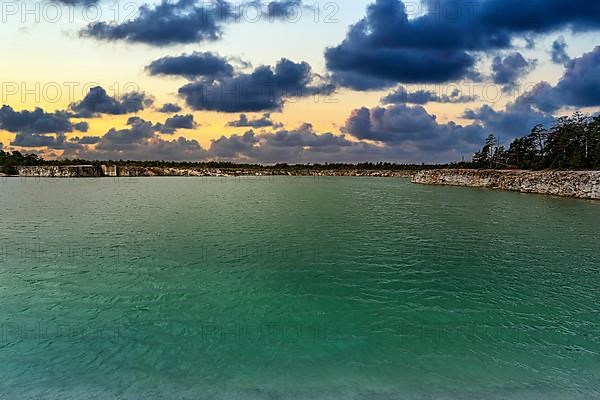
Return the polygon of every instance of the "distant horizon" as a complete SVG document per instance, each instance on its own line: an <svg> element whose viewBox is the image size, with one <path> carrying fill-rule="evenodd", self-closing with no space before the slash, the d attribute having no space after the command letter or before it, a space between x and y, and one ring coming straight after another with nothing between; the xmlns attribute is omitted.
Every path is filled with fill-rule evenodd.
<svg viewBox="0 0 600 400"><path fill-rule="evenodd" d="M467 167L481 169L533 169L600 170L600 114L591 115L576 111L571 115L556 119L551 126L546 127L542 123L532 127L527 135L517 137L506 147L498 137L490 134L486 137L481 148L468 159L463 156L461 161L412 163L386 160L332 161L324 160L317 162L289 162L278 160L267 162L233 159L206 158L201 160L129 159L118 159L45 158L36 152L4 151L0 146L0 172L13 171L15 166L50 165L80 165L84 164L135 165L151 167L162 166L194 166L265 167L328 167L385 167L403 169L453 167Z"/></svg>

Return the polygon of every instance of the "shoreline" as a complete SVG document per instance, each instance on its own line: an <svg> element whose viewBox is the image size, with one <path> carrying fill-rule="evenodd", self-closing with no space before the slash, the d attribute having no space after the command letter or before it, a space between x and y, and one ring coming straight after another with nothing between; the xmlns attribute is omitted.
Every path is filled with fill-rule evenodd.
<svg viewBox="0 0 600 400"><path fill-rule="evenodd" d="M530 193L591 200L600 200L600 171L562 171L546 170L542 171L510 170L440 169L438 170L419 171L411 177L411 182L415 184L487 188L525 193Z"/></svg>
<svg viewBox="0 0 600 400"><path fill-rule="evenodd" d="M4 176L43 178L41 177L66 178L137 177L233 177L290 176L327 177L344 176L367 177L411 177L417 170L364 169L336 169L290 168L267 167L263 168L205 168L201 167L193 168L161 167L112 166L73 165L75 166L37 166L17 167L18 174Z"/></svg>
<svg viewBox="0 0 600 400"><path fill-rule="evenodd" d="M362 169L356 168L334 169L307 167L290 167L220 168L196 167L187 168L179 167L153 167L90 165L73 165L69 166L21 166L16 168L18 174L0 174L2 178L12 177L31 178L92 178L115 177L273 177L277 176L314 177L399 177L410 178L413 184L448 186L475 187L584 199L600 200L600 171L564 171L546 170L542 171L508 170L448 169L450 168L405 170L395 169Z"/></svg>

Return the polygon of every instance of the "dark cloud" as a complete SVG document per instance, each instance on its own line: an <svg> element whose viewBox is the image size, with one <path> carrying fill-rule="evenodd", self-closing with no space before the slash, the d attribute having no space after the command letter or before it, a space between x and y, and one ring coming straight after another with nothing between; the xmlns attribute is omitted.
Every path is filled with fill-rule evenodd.
<svg viewBox="0 0 600 400"><path fill-rule="evenodd" d="M541 82L509 104L502 110L495 110L487 104L476 110L467 110L462 117L482 123L487 130L507 141L513 138L523 136L529 133L532 127L539 124L546 126L551 125L557 111L564 107L587 107L600 106L600 47L596 47L594 50L568 62L564 73L557 85L553 86L546 82Z"/></svg>
<svg viewBox="0 0 600 400"><path fill-rule="evenodd" d="M281 128L283 124L275 123L271 120L271 113L264 113L261 118L249 119L246 114L241 114L238 120L230 121L226 126L235 127L242 127L259 128L270 127Z"/></svg>
<svg viewBox="0 0 600 400"><path fill-rule="evenodd" d="M223 136L219 139L213 140L210 150L210 154L220 159L239 159L243 158L247 159L253 156L250 153L254 151L260 140L253 131L249 131L242 135L232 135L228 137Z"/></svg>
<svg viewBox="0 0 600 400"><path fill-rule="evenodd" d="M74 127L76 131L83 132L87 132L89 128L89 123L84 121L82 122L74 123L73 126Z"/></svg>
<svg viewBox="0 0 600 400"><path fill-rule="evenodd" d="M92 141L91 137L77 138L67 139L64 134L48 135L44 134L18 133L10 144L18 147L29 148L48 147L46 148L56 150L75 151L83 148L82 144Z"/></svg>
<svg viewBox="0 0 600 400"><path fill-rule="evenodd" d="M69 119L73 116L69 113L60 111L49 113L40 108L36 108L32 111L25 110L21 111L16 111L8 105L4 105L0 110L0 129L15 133L33 134L56 133L60 133L71 132L75 130L83 131L87 131L88 126L86 122L74 123Z"/></svg>
<svg viewBox="0 0 600 400"><path fill-rule="evenodd" d="M141 118L136 116L128 119L127 124L132 128L117 130L113 128L103 136L102 144L106 145L131 141L135 142L142 139L154 137L156 133L171 134L175 134L180 129L194 129L197 125L194 119L193 115L176 115L169 118L163 123L154 124Z"/></svg>
<svg viewBox="0 0 600 400"><path fill-rule="evenodd" d="M99 138L88 139L84 138L76 140L78 145L66 149L63 157L70 158L93 159L103 160L112 159L145 160L199 161L203 160L207 157L207 153L196 140L190 140L180 137L174 140L163 140L158 134L165 124L155 124L138 117L130 117L127 123L130 127L123 129L111 129ZM80 146L83 144L94 144L94 147Z"/></svg>
<svg viewBox="0 0 600 400"><path fill-rule="evenodd" d="M98 160L119 159L144 161L149 160L190 161L202 161L207 159L207 153L196 140L189 140L182 137L172 140L164 140L160 138L150 138L140 142L131 143L129 146L124 146L108 148L104 147L91 150L87 149L74 152L66 152L62 157L69 158L74 158Z"/></svg>
<svg viewBox="0 0 600 400"><path fill-rule="evenodd" d="M182 111L182 109L179 105L172 103L166 103L156 111L168 114L176 113Z"/></svg>
<svg viewBox="0 0 600 400"><path fill-rule="evenodd" d="M125 94L118 98L110 97L102 87L98 86L90 89L87 95L81 101L70 105L70 109L78 116L87 118L96 117L102 114L120 115L137 112L151 105L154 101L145 94L141 92L134 92Z"/></svg>
<svg viewBox="0 0 600 400"><path fill-rule="evenodd" d="M282 128L272 132L259 132L249 131L241 135L234 135L213 140L208 151L202 148L198 142L180 137L175 140L166 140L160 137L164 124L155 124L138 117L129 117L127 129L112 128L101 137L89 136L66 139L64 135L19 134L11 145L34 148L44 147L55 150L63 150L62 157L97 160L119 159L145 160L202 161L212 160L266 163L304 163L384 161L409 162L441 162L456 160L474 150L480 145L479 130L476 126L462 127L452 124L436 124L435 117L415 110L413 117L407 123L413 128L412 133L406 124L395 132L405 138L373 137L375 125L361 121L369 135L361 135L354 130L362 126L356 118L370 110L362 109L353 114L347 125L355 137L368 137L381 143L367 142L355 139L346 134L318 133L308 122L292 130ZM473 141L477 145L469 146L467 142ZM446 141L444 134L450 135ZM435 130L433 135L428 131Z"/></svg>
<svg viewBox="0 0 600 400"><path fill-rule="evenodd" d="M364 107L354 111L346 122L344 131L359 139L380 142L394 147L409 148L417 155L427 159L436 158L433 154L464 154L476 150L485 136L485 130L478 124L463 126L450 122L445 124L438 122L435 115L431 115L421 106L409 106L400 104L384 108L380 107L369 109Z"/></svg>
<svg viewBox="0 0 600 400"><path fill-rule="evenodd" d="M492 71L492 76L494 83L502 85L505 92L510 92L516 88L519 80L533 70L537 64L537 60L527 60L520 52L516 52L503 57L497 56L493 59L491 67Z"/></svg>
<svg viewBox="0 0 600 400"><path fill-rule="evenodd" d="M237 112L256 112L276 110L280 110L285 102L293 98L306 97L314 94L323 89L310 85L315 77L312 73L310 65L305 62L296 63L286 59L281 59L274 68L267 66L260 66L251 73L247 74L243 73L234 76L211 80L205 79L185 85L179 89L179 93L185 100L188 106L196 110L206 110L232 113Z"/></svg>
<svg viewBox="0 0 600 400"><path fill-rule="evenodd" d="M564 37L561 36L555 40L552 45L551 54L552 63L564 65L570 61L570 58L566 50L568 46L566 42Z"/></svg>
<svg viewBox="0 0 600 400"><path fill-rule="evenodd" d="M210 2L200 2L193 0L181 0L173 2L163 0L157 5L142 5L136 18L122 23L112 22L93 22L80 32L81 36L110 41L121 40L137 43L143 43L156 46L164 46L174 44L196 43L202 41L213 41L219 39L222 33L222 25L231 15L231 6L227 1L217 0Z"/></svg>
<svg viewBox="0 0 600 400"><path fill-rule="evenodd" d="M253 23L263 20L273 21L280 20L295 22L302 16L302 10L310 7L303 5L301 0L280 0L265 3L259 0L243 2L232 2L225 0L212 0L203 2L196 0L178 0L172 1L163 0L157 5L141 5L135 19L124 22L92 22L80 31L80 36L94 38L98 40L113 41L121 40L133 43L142 43L154 46L166 46L170 45L196 43L204 41L215 41L222 37L224 25L228 23L237 23L245 21Z"/></svg>
<svg viewBox="0 0 600 400"><path fill-rule="evenodd" d="M304 124L293 130L280 130L273 133L257 133L249 131L241 135L234 135L213 140L209 152L210 158L239 162L276 163L282 162L291 163L340 162L356 162L387 159L394 156L389 151L367 143L350 141L344 136L340 136L329 133L321 134L315 131L311 124Z"/></svg>
<svg viewBox="0 0 600 400"><path fill-rule="evenodd" d="M456 28L447 30L447 36L440 35L440 28L444 30L443 23L438 25L411 20L403 3L396 0L378 0L369 6L366 17L352 26L345 40L338 46L327 49L325 54L328 68L332 71L334 80L338 83L358 90L377 89L391 86L398 82L412 83L441 82L460 79L472 69L476 59L451 40L456 41Z"/></svg>
<svg viewBox="0 0 600 400"><path fill-rule="evenodd" d="M440 83L455 80L459 80L468 74L475 62L475 58L465 53L446 51L429 51L418 48L399 51L378 51L368 47L368 45L361 45L356 50L342 46L335 48L331 48L326 51L327 67L333 71L332 77L335 83L357 90L380 89L392 86L398 82L415 83Z"/></svg>
<svg viewBox="0 0 600 400"><path fill-rule="evenodd" d="M184 54L173 57L164 57L156 60L149 64L146 69L150 75L182 76L191 79L199 77L209 77L213 78L222 77L228 77L232 76L234 72L234 68L225 58L213 53L207 52L202 53L198 52L190 54Z"/></svg>
<svg viewBox="0 0 600 400"><path fill-rule="evenodd" d="M12 146L27 147L45 147L54 148L56 141L55 137L47 135L42 134L20 133L15 136L14 140L10 143Z"/></svg>
<svg viewBox="0 0 600 400"><path fill-rule="evenodd" d="M101 141L101 137L95 136L85 136L81 138L77 137L70 139L74 142L85 145L97 144Z"/></svg>
<svg viewBox="0 0 600 400"><path fill-rule="evenodd" d="M557 84L553 86L546 82L541 82L536 85L530 90L517 99L516 104L525 104L518 107L530 107L542 113L553 113L564 107L591 107L600 106L600 45L592 51L581 56L573 59L568 62L564 73Z"/></svg>
<svg viewBox="0 0 600 400"><path fill-rule="evenodd" d="M152 123L144 120L138 117L132 117L127 120L127 125L130 125L130 128L120 129L111 128L102 138L95 149L100 150L110 150L127 149L130 145L135 144L154 137L157 130L156 126Z"/></svg>
<svg viewBox="0 0 600 400"><path fill-rule="evenodd" d="M160 138L159 134L175 134L178 129L192 129L197 126L192 115L176 115L161 123L154 124L139 117L130 117L127 122L128 128L122 129L112 128L102 136L89 136L66 138L64 132L60 131L55 134L43 134L47 132L56 132L45 129L33 129L21 123L20 129L11 143L12 146L28 148L37 148L44 147L55 150L64 150L63 157L72 158L107 159L119 159L127 155L133 159L201 160L206 154L196 140L188 140L181 137L171 142ZM69 133L73 129L64 131ZM3 109L5 114L8 109Z"/></svg>
<svg viewBox="0 0 600 400"><path fill-rule="evenodd" d="M473 74L475 62L481 53L511 48L513 39L518 37L531 39L539 34L567 27L576 30L595 29L600 27L600 3L586 0L533 0L526 2L519 0L487 0L476 2L468 0L424 0L427 12L417 16L413 14L414 8L421 7L419 2L411 2L409 10L400 0L376 0L368 9L366 17L351 27L345 39L340 45L328 49L325 54L328 67L339 84L360 90L381 88L399 83L437 83L466 78Z"/></svg>
<svg viewBox="0 0 600 400"><path fill-rule="evenodd" d="M442 162L460 160L462 156L469 156L480 147L483 138L480 127L475 126L464 128L449 124L447 130L450 137L442 138L423 137L415 133L412 139L394 140L378 144L355 140L346 135L335 135L331 133L317 133L311 124L304 124L293 130L282 129L271 133L257 133L251 130L241 135L234 135L213 140L209 150L209 158L238 162L277 163L282 162L293 163L354 162L377 161L410 162ZM369 122L352 125L354 121L347 124L354 129L361 125L361 128L369 129ZM369 109L360 109L350 119L359 114L369 113ZM469 141L461 144L460 139Z"/></svg>
<svg viewBox="0 0 600 400"><path fill-rule="evenodd" d="M158 128L161 133L166 134L174 134L179 129L193 129L197 127L197 125L194 119L193 115L187 114L189 115L175 115L167 119L164 124L159 124Z"/></svg>
<svg viewBox="0 0 600 400"><path fill-rule="evenodd" d="M504 142L508 144L513 138L524 136L528 134L534 126L541 124L548 127L552 122L554 118L552 114L540 110L535 107L535 103L524 101L524 97L518 100L508 104L504 110L496 111L488 105L485 105L476 110L467 110L462 117L482 123L486 130L498 137Z"/></svg>
<svg viewBox="0 0 600 400"><path fill-rule="evenodd" d="M407 103L424 105L431 102L442 103L464 103L471 102L476 100L475 96L470 96L462 95L460 90L457 88L453 88L450 94L443 93L439 94L430 90L420 89L413 91L408 91L405 86L400 86L393 92L382 98L381 101L384 104L400 104ZM445 92L445 89L440 91Z"/></svg>
<svg viewBox="0 0 600 400"><path fill-rule="evenodd" d="M567 63L566 70L564 74L556 86L554 93L556 97L566 105L580 107L585 107L600 106L600 45L592 51L583 55L579 58L575 58Z"/></svg>
<svg viewBox="0 0 600 400"><path fill-rule="evenodd" d="M522 103L544 113L552 114L563 106L563 102L555 96L554 87L547 82L539 82L529 90L517 98L516 103Z"/></svg>

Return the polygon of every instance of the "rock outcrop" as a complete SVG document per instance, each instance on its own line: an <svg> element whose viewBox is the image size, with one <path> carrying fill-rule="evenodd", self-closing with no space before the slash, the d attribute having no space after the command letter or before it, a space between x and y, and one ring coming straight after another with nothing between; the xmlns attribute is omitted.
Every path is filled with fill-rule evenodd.
<svg viewBox="0 0 600 400"><path fill-rule="evenodd" d="M16 167L19 176L32 177L66 177L70 178L83 177L102 177L104 174L101 168L93 165L75 165L71 166L24 166Z"/></svg>
<svg viewBox="0 0 600 400"><path fill-rule="evenodd" d="M225 169L194 167L190 168L164 167L150 167L103 165L98 166L86 165L76 165L72 166L25 166L17 167L18 176L27 177L66 177L70 178L85 177L146 177L161 176L184 177L221 177L254 176L322 176L326 177L341 176L401 177L407 177L415 172L407 170L390 170L338 169L325 169L299 168L295 169L271 167L257 168L233 168Z"/></svg>
<svg viewBox="0 0 600 400"><path fill-rule="evenodd" d="M600 171L532 171L510 170L477 170L455 169L441 169L439 170L424 170L413 175L412 182L419 184L481 187L530 193L534 193L558 196L600 200Z"/></svg>
<svg viewBox="0 0 600 400"><path fill-rule="evenodd" d="M93 165L47 166L25 166L17 167L18 175L24 177L63 177L67 178L104 177L141 177L164 176L191 177L277 176L320 176L324 177L343 176L396 177L412 177L412 182L418 184L482 187L522 192L600 200L600 171L532 171L508 170L441 169L423 170L415 172L407 170L374 170L352 169L313 169L309 168L281 169L275 167L230 169L200 168L148 167L104 165L99 166Z"/></svg>

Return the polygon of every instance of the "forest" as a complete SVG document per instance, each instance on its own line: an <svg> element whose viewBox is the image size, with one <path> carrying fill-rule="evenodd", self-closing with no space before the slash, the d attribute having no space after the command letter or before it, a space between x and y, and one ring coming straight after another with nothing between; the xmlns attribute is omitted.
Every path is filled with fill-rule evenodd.
<svg viewBox="0 0 600 400"><path fill-rule="evenodd" d="M514 139L507 150L493 134L488 136L482 149L473 156L472 167L477 168L500 169L520 169L537 170L544 169L567 170L595 170L600 169L600 116L589 116L579 112L572 115L558 118L550 128L539 125L533 127L529 135Z"/></svg>

